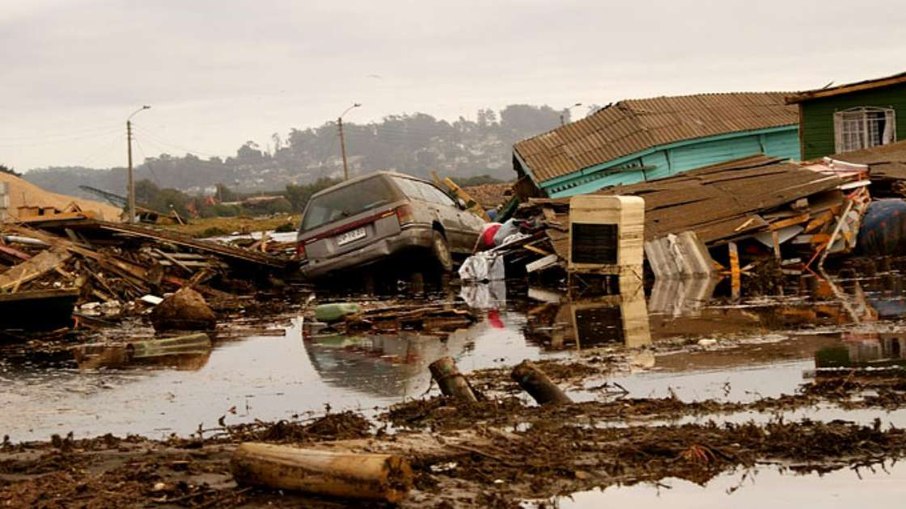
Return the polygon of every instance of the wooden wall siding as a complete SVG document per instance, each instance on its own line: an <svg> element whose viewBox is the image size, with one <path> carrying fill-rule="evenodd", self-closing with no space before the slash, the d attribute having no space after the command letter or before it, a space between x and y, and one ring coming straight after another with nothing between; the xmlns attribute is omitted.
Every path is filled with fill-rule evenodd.
<svg viewBox="0 0 906 509"><path fill-rule="evenodd" d="M566 197L594 192L611 186L635 184L667 177L691 170L760 153L779 158L796 160L800 160L798 129L794 126L786 130L763 133L754 132L747 135L726 138L694 140L687 144L661 149L628 161L624 160L586 175L577 172L568 179L541 184L550 197L555 198ZM621 172L620 167L630 167Z"/></svg>
<svg viewBox="0 0 906 509"><path fill-rule="evenodd" d="M801 103L802 155L804 160L816 159L835 153L834 116L835 112L857 107L868 107L893 108L896 112L897 140L906 140L906 83L880 89L870 90L843 95L812 100Z"/></svg>

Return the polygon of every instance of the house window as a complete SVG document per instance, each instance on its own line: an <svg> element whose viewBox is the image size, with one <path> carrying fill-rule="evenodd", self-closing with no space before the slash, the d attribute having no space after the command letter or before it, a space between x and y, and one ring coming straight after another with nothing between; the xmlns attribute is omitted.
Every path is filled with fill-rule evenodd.
<svg viewBox="0 0 906 509"><path fill-rule="evenodd" d="M890 143L896 141L895 113L893 109L885 108L861 107L836 112L834 120L835 134L835 148L838 153L862 149Z"/></svg>

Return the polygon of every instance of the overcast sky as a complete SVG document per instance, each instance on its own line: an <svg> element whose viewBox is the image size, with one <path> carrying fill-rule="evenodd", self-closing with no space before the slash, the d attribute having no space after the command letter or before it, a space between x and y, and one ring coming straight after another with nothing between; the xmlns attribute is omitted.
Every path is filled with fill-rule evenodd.
<svg viewBox="0 0 906 509"><path fill-rule="evenodd" d="M712 0L607 0L0 0L0 162L21 171L39 167L73 165L96 167L126 166L125 119L145 103L153 108L136 115L136 164L146 156L195 154L202 158L232 155L248 139L266 147L272 134L324 124L356 101L364 105L345 116L344 121L363 124L394 114L422 112L452 121L461 116L474 119L477 109L523 103L561 108L577 102L603 104L622 99L707 92L736 91L801 90L906 72L906 12L900 0Z"/></svg>

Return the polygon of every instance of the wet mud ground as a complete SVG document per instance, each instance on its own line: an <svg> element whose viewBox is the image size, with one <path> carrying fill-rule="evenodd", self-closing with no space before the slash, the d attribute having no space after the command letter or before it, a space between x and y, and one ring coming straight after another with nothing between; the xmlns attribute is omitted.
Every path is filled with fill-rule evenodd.
<svg viewBox="0 0 906 509"><path fill-rule="evenodd" d="M398 453L409 459L416 474L415 485L402 507L596 507L628 501L635 506L744 507L822 505L832 507L871 500L878 507L899 507L906 490L906 470L897 462L906 452L906 378L902 376L905 307L900 271L838 279L833 289L788 280L782 295L744 298L739 304L692 287L669 289L670 299L653 289L647 294L649 337L614 333L631 312L596 314L594 335L574 318L578 304L563 298L530 299L523 290L505 292L508 299L473 302L478 322L455 332L305 337L301 303L275 317L235 318L205 358L171 365L82 369L60 350L38 356L24 353L21 346L9 347L0 368L4 412L0 419L0 505L7 507L359 507L362 503L236 486L229 472L229 458L238 442L255 441L337 450ZM510 368L526 357L534 360L576 403L540 408L509 379ZM455 404L440 397L426 370L430 361L451 354L484 398L476 404Z"/></svg>

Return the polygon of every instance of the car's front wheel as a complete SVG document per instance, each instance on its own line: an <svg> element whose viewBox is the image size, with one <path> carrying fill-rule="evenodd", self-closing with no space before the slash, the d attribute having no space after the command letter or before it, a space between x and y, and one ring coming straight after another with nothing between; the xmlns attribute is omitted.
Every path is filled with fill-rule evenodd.
<svg viewBox="0 0 906 509"><path fill-rule="evenodd" d="M448 272L452 271L453 265L452 257L450 251L447 241L441 232L434 230L433 232L432 245L431 244L432 253L439 266L444 272Z"/></svg>

